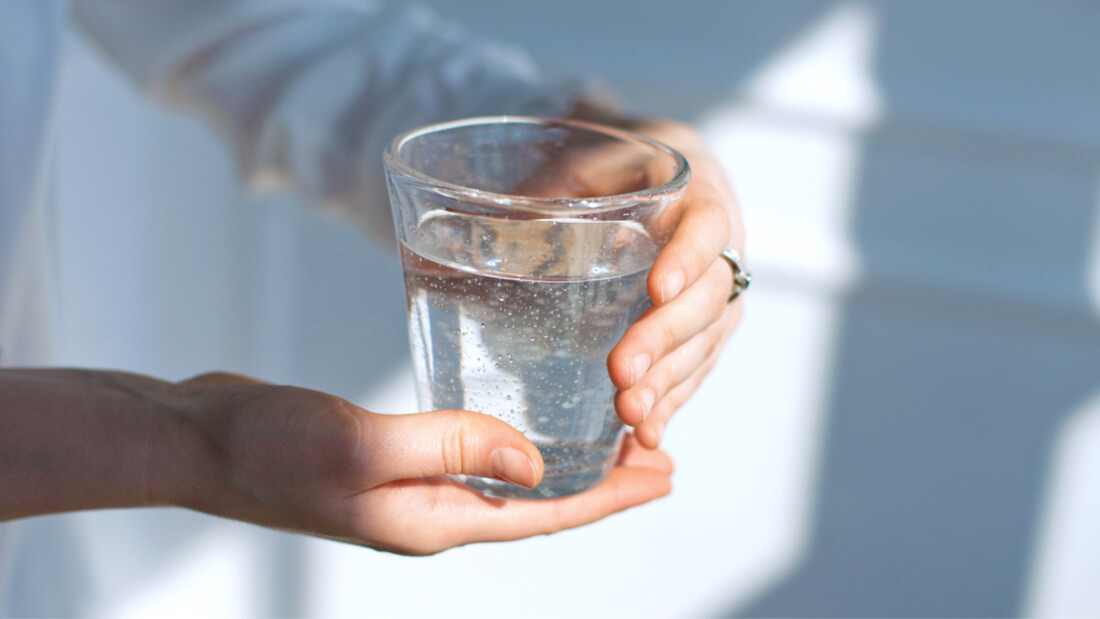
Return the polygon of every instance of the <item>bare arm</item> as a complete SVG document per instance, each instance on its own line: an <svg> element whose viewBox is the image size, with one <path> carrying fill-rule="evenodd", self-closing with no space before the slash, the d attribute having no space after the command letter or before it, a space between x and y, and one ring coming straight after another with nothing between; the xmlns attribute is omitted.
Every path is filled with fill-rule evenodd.
<svg viewBox="0 0 1100 619"><path fill-rule="evenodd" d="M65 370L5 369L0 374L0 520L40 514L96 508L170 504L177 501L186 467L198 465L199 459L193 434L182 421L184 414L170 384L139 376L120 373Z"/></svg>
<svg viewBox="0 0 1100 619"><path fill-rule="evenodd" d="M177 384L126 373L72 370L0 369L0 520L76 510L157 505L175 505L284 530L301 532L404 554L428 554L466 543L516 539L578 526L668 493L671 464L664 453L640 449L629 438L618 466L604 483L580 495L547 501L509 501L489 499L443 475L464 474L491 477L532 487L541 479L542 462L537 449L516 430L494 418L462 410L394 416L371 413L338 398L314 391L271 385L229 374L210 374Z"/></svg>

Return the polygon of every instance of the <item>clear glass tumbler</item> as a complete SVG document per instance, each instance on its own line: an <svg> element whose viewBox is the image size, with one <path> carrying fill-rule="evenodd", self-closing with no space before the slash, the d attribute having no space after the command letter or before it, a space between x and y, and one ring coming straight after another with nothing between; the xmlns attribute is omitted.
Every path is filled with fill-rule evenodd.
<svg viewBox="0 0 1100 619"><path fill-rule="evenodd" d="M534 489L477 477L460 478L466 484L494 497L538 499L575 494L601 482L615 465L624 428L613 410L614 388L608 376L606 357L631 323L650 305L645 279L658 252L667 241L673 225L665 207L682 195L690 174L685 158L666 146L625 131L581 122L515 117L491 117L458 121L421 128L397 137L386 150L384 160L405 279L412 355L417 377L419 404L423 410L466 409L498 417L519 430L539 448L546 466L542 483Z"/></svg>

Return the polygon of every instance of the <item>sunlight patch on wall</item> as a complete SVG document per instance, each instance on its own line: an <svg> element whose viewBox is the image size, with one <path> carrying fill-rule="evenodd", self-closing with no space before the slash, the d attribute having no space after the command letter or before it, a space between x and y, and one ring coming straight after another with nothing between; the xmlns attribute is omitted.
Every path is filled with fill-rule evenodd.
<svg viewBox="0 0 1100 619"><path fill-rule="evenodd" d="M753 74L729 105L712 110L699 122L715 151L730 172L743 207L749 236L748 252L756 269L833 289L850 285L858 276L858 261L850 235L850 212L858 176L861 132L878 122L882 114L882 98L874 81L873 62L878 27L874 12L864 3L842 3Z"/></svg>
<svg viewBox="0 0 1100 619"><path fill-rule="evenodd" d="M806 33L754 73L747 81L746 91L750 99L775 107L823 117L857 127L865 127L877 120L882 112L882 97L874 81L873 62L877 36L877 25L874 13L865 3L841 3Z"/></svg>
<svg viewBox="0 0 1100 619"><path fill-rule="evenodd" d="M798 565L804 557L812 523L815 487L825 427L842 294L859 280L859 259L850 231L851 215L858 193L864 131L878 123L884 109L873 71L879 21L873 9L865 3L840 3L781 49L738 88L729 102L711 110L698 121L713 150L729 172L742 207L747 231L746 257L759 285L749 303L740 338L771 338L748 348L768 353L752 362L773 365L769 372L780 384L739 385L744 401L767 407L768 415L747 416L735 433L766 443L760 452L740 451L745 469L768 471L766 489L754 489L759 519L771 521L772 526L755 528L755 537L738 551L739 561L719 577L724 586L711 597L701 594L697 609L701 615L744 604ZM797 341L789 341L783 333L797 333Z"/></svg>
<svg viewBox="0 0 1100 619"><path fill-rule="evenodd" d="M1061 430L1054 445L1052 461L1041 513L1024 607L1026 616L1039 617L1063 616L1092 617L1100 616L1100 595L1096 587L1096 576L1100 572L1100 487L1097 483L1100 478L1100 392L1070 417ZM1097 188L1098 203L1093 220L1093 233L1089 261L1086 267L1086 285L1094 314L1100 315L1100 183Z"/></svg>
<svg viewBox="0 0 1100 619"><path fill-rule="evenodd" d="M1056 442L1034 553L1024 615L1035 617L1100 617L1100 598L1096 586L1096 576L1100 572L1100 487L1095 481L1100 477L1100 393L1071 416L1062 429Z"/></svg>

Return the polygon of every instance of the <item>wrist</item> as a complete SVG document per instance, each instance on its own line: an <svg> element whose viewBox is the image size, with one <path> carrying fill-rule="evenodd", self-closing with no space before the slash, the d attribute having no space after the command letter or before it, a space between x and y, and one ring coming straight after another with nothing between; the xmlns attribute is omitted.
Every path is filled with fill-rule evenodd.
<svg viewBox="0 0 1100 619"><path fill-rule="evenodd" d="M164 447L163 451L151 464L155 489L151 495L152 504L177 506L222 517L264 524L271 515L250 484L248 473L241 467L240 440L250 444L253 435L240 429L235 418L243 402L250 397L242 393L248 384L260 382L244 377L222 373L210 373L171 385L168 391L170 406L158 417L164 424L155 431L156 440ZM278 458L277 454L264 454L261 458Z"/></svg>
<svg viewBox="0 0 1100 619"><path fill-rule="evenodd" d="M215 439L212 424L216 426L218 421L210 414L211 402L208 394L186 382L170 383L165 390L166 398L154 417L156 421L151 430L151 441L155 448L149 462L148 505L174 506L217 515L232 516L223 513L225 506L231 504L234 493L226 474L225 455Z"/></svg>
<svg viewBox="0 0 1100 619"><path fill-rule="evenodd" d="M213 457L201 429L197 423L192 398L176 384L166 383L161 396L147 402L149 421L147 457L145 468L145 480L142 492L142 506L170 506L190 508L201 500L200 492L203 479L208 476Z"/></svg>

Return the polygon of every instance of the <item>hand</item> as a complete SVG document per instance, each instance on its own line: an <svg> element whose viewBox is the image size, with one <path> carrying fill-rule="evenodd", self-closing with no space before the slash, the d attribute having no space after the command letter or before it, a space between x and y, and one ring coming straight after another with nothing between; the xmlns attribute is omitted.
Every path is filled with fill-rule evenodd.
<svg viewBox="0 0 1100 619"><path fill-rule="evenodd" d="M188 417L206 444L183 470L202 470L186 476L193 480L186 494L174 501L205 512L281 529L301 532L403 554L425 555L472 542L513 540L578 526L669 493L672 463L663 452L642 449L628 436L619 461L609 478L593 489L574 496L540 501L490 499L444 475L461 474L491 477L534 488L542 476L542 460L535 446L509 425L491 417L462 410L393 416L371 413L338 398L310 390L275 386L228 374L207 374L180 384Z"/></svg>
<svg viewBox="0 0 1100 619"><path fill-rule="evenodd" d="M728 246L743 253L745 234L737 203L725 173L700 136L691 126L669 121L643 121L631 129L668 145L685 155L693 173L683 198L669 209L677 227L672 237L657 257L646 282L654 306L629 328L607 359L612 382L619 388L614 405L623 422L635 427L634 435L644 448L657 449L671 415L687 400L716 363L724 345L741 319L743 300L726 303L734 287L731 269L719 253Z"/></svg>
<svg viewBox="0 0 1100 619"><path fill-rule="evenodd" d="M625 423L635 428L634 434L641 445L653 449L659 445L670 417L692 394L714 366L725 343L738 324L742 311L742 300L726 303L734 285L731 270L719 253L730 246L743 254L745 233L736 199L723 169L694 127L674 121L628 119L601 105L578 104L572 117L625 128L673 147L687 158L693 174L682 199L667 210L665 217L676 230L655 261L646 283L654 305L635 322L608 356L608 367L611 380L619 390L615 400L616 412ZM584 177L594 183L592 173Z"/></svg>

